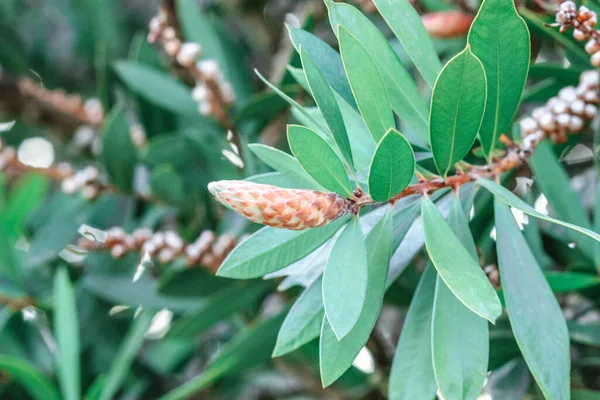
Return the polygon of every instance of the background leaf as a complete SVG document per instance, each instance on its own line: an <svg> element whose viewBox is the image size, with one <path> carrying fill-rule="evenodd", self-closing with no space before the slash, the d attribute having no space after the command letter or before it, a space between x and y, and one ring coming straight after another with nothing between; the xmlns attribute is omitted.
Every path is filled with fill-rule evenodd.
<svg viewBox="0 0 600 400"><path fill-rule="evenodd" d="M135 167L137 160L137 151L131 140L128 123L125 116L125 109L121 106L117 106L109 115L105 126L103 130L102 143L102 153L104 164L112 182L119 188L126 192L131 192L133 186L133 182Z"/></svg>
<svg viewBox="0 0 600 400"><path fill-rule="evenodd" d="M11 378L18 382L34 400L60 400L61 398L57 390L51 382L36 368L28 362L22 359L5 355L0 355L0 370L7 372Z"/></svg>
<svg viewBox="0 0 600 400"><path fill-rule="evenodd" d="M468 47L450 60L443 68L434 86L431 106L430 125L430 139L434 160L439 172L445 177L453 166L467 154L474 142L481 124L485 108L486 90L486 78L482 64Z"/></svg>
<svg viewBox="0 0 600 400"><path fill-rule="evenodd" d="M289 145L292 152L302 166L316 181L329 190L337 193L342 196L352 198L352 187L344 166L329 144L313 131L305 127L296 125L289 125L287 133Z"/></svg>
<svg viewBox="0 0 600 400"><path fill-rule="evenodd" d="M480 141L487 159L490 160L498 139L502 133L509 133L510 124L518 107L525 85L529 68L530 52L530 41L529 32L524 21L517 12L513 0L484 0L469 32L468 42L473 52L481 61L485 70L487 79L487 99L485 113L479 134Z"/></svg>
<svg viewBox="0 0 600 400"><path fill-rule="evenodd" d="M412 148L404 136L399 132L394 129L390 129L379 143L374 154L369 173L369 193L375 201L384 201L388 200L406 188L410 182L414 174L415 162L414 154Z"/></svg>
<svg viewBox="0 0 600 400"><path fill-rule="evenodd" d="M546 398L569 398L570 382L570 355L568 331L562 311L524 239L508 207L496 197L494 204L497 235L497 249L500 272L508 313L515 338L532 374Z"/></svg>

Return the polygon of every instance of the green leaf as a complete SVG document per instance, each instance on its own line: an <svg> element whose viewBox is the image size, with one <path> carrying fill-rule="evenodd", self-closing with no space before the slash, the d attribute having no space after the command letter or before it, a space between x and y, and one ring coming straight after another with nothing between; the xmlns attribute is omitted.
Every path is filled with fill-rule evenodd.
<svg viewBox="0 0 600 400"><path fill-rule="evenodd" d="M386 201L406 188L410 182L414 174L415 164L415 158L412 148L406 139L401 133L394 129L390 129L379 143L373 156L368 179L369 189L369 193L375 201Z"/></svg>
<svg viewBox="0 0 600 400"><path fill-rule="evenodd" d="M537 146L530 160L530 166L536 178L536 184L547 198L552 209L558 218L566 222L591 230L592 226L579 196L570 186L570 179L567 173L560 164L552 149L552 145L550 141L544 141ZM594 260L594 250L596 245L593 240L579 233L569 231L568 235L577 245L578 247L590 260Z"/></svg>
<svg viewBox="0 0 600 400"><path fill-rule="evenodd" d="M48 178L40 174L28 174L19 180L11 191L10 197L2 213L8 237L17 239L22 235L26 220L29 216L41 203L45 198L51 183Z"/></svg>
<svg viewBox="0 0 600 400"><path fill-rule="evenodd" d="M448 288L438 274L433 312L432 331L432 343L433 365L439 389L445 399L476 399L481 392L487 373L489 349L489 334L487 321L475 314L461 303ZM470 231L468 221L464 213L458 196L456 195L448 219L448 223L463 245L468 251L473 260L478 261L477 251Z"/></svg>
<svg viewBox="0 0 600 400"><path fill-rule="evenodd" d="M481 144L487 159L490 160L498 139L502 133L509 133L512 120L517 110L526 83L530 60L530 36L525 22L518 14L514 4L514 0L484 0L469 32L468 42L473 52L481 61L484 67L487 79L487 99L485 113L479 134Z"/></svg>
<svg viewBox="0 0 600 400"><path fill-rule="evenodd" d="M265 293L267 286L263 281L257 283L244 285L230 284L219 291L203 299L203 303L197 308L181 316L171 327L167 336L170 339L177 339L190 340L194 337L201 334L218 322L230 316L236 312L254 303Z"/></svg>
<svg viewBox="0 0 600 400"><path fill-rule="evenodd" d="M111 181L119 188L125 192L131 192L133 188L134 173L137 160L137 152L129 133L129 125L126 119L124 106L117 106L108 114L106 123L103 129L102 140L102 157L104 165Z"/></svg>
<svg viewBox="0 0 600 400"><path fill-rule="evenodd" d="M600 235L586 228L558 220L540 213L507 189L496 183L487 179L479 178L476 183L488 190L509 206L516 208L531 216L545 220L549 222L555 223L568 228L584 234L600 242Z"/></svg>
<svg viewBox="0 0 600 400"><path fill-rule="evenodd" d="M356 8L348 4L334 2L330 0L326 0L331 25L335 34L339 35L338 25L347 29L364 48L376 66L376 70L364 69L368 64L370 60L359 59L355 61L358 66L356 79L372 83L374 76L381 74L383 85L390 101L385 103L386 108L389 103L393 109L421 139L428 142L428 123L429 117L428 107L422 98L412 78L400 61L399 57L390 45L387 39L371 21ZM377 134L381 137L393 125L389 125ZM370 89L374 91L381 89L380 85ZM385 97L380 94L374 93L379 97ZM345 65L347 74L349 66ZM355 96L357 91L353 86Z"/></svg>
<svg viewBox="0 0 600 400"><path fill-rule="evenodd" d="M576 343L587 345L595 347L600 347L600 325L592 323L581 323L574 321L568 321L567 324L569 332L570 340Z"/></svg>
<svg viewBox="0 0 600 400"><path fill-rule="evenodd" d="M164 164L153 169L151 174L150 183L152 193L169 204L177 206L181 206L185 204L188 198L186 192L184 183L182 177L177 172L171 164Z"/></svg>
<svg viewBox="0 0 600 400"><path fill-rule="evenodd" d="M40 370L28 362L22 359L5 355L0 355L0 370L6 372L8 376L18 382L33 399L38 400L60 400L61 398L55 386L44 375Z"/></svg>
<svg viewBox="0 0 600 400"><path fill-rule="evenodd" d="M333 247L323 274L323 301L326 315L330 325L338 340L346 336L357 323L364 305L367 290L368 270L367 252L359 218L354 218L342 232Z"/></svg>
<svg viewBox="0 0 600 400"><path fill-rule="evenodd" d="M304 70L312 95L330 129L337 144L347 164L354 169L354 163L352 153L348 136L342 115L338 106L334 93L315 63L310 57L306 49L301 49L301 57Z"/></svg>
<svg viewBox="0 0 600 400"><path fill-rule="evenodd" d="M374 3L382 16L394 33L428 85L433 86L442 67L434 47L419 15L412 4L407 0L374 0Z"/></svg>
<svg viewBox="0 0 600 400"><path fill-rule="evenodd" d="M422 202L422 216L427 250L431 259L443 281L457 298L473 312L493 323L502 314L502 307L495 291L479 264L464 247L448 225L440 212L429 198L425 197Z"/></svg>
<svg viewBox="0 0 600 400"><path fill-rule="evenodd" d="M545 272L545 277L551 289L555 294L582 290L599 285L600 283L600 278L595 275L585 273L571 272Z"/></svg>
<svg viewBox="0 0 600 400"><path fill-rule="evenodd" d="M279 331L276 344L273 353L273 357L280 357L297 349L319 336L324 316L324 310L322 296L322 277L320 277L308 287L304 291L298 298L288 313Z"/></svg>
<svg viewBox="0 0 600 400"><path fill-rule="evenodd" d="M570 381L570 355L568 331L561 309L518 227L510 210L499 198L495 198L494 206L497 237L497 250L500 273L505 296L506 306L514 335L521 351L539 387L547 399L569 399Z"/></svg>
<svg viewBox="0 0 600 400"><path fill-rule="evenodd" d="M308 174L324 187L329 190L337 193L348 198L352 198L352 187L346 171L343 164L329 144L324 140L315 132L308 128L297 125L289 125L287 132L288 140L291 151Z"/></svg>
<svg viewBox="0 0 600 400"><path fill-rule="evenodd" d="M190 90L183 84L166 74L151 67L128 61L120 61L114 64L114 68L117 74L126 85L134 92L155 105L159 107L177 114L189 116L198 116L197 105L192 99Z"/></svg>
<svg viewBox="0 0 600 400"><path fill-rule="evenodd" d="M432 313L437 275L435 269L430 262L424 271L413 297L404 323L393 360L389 381L389 400L398 400L429 399L434 397L437 387L432 364L432 345L431 341L432 323Z"/></svg>
<svg viewBox="0 0 600 400"><path fill-rule="evenodd" d="M266 164L275 170L280 172L289 178L301 184L306 188L315 190L326 191L323 187L314 181L314 179L306 172L295 158L288 154L282 151L272 147L260 144L250 144L249 147L252 152Z"/></svg>
<svg viewBox="0 0 600 400"><path fill-rule="evenodd" d="M75 294L66 268L62 267L55 274L53 294L54 298L53 302L54 320L54 331L57 344L57 350L56 354L57 358L58 378L63 396L67 400L75 400L80 398L81 391L80 374L80 345L78 317Z"/></svg>
<svg viewBox="0 0 600 400"><path fill-rule="evenodd" d="M265 274L279 270L304 257L312 252L326 241L343 225L347 222L348 217L337 220L323 227L299 231L285 230L267 227L261 229L236 246L222 264L217 273L218 276L239 279L248 279L261 277Z"/></svg>
<svg viewBox="0 0 600 400"><path fill-rule="evenodd" d="M356 324L346 336L338 340L327 318L323 318L320 343L320 365L321 379L324 387L331 385L347 370L351 367L354 360L366 343L376 323L382 305L391 254L392 240L393 233L392 228L392 214L391 209L368 234L365 241L368 255L368 276L366 296L363 308Z"/></svg>
<svg viewBox="0 0 600 400"><path fill-rule="evenodd" d="M100 399L105 400L113 399L126 378L134 361L144 342L144 337L146 332L151 325L154 314L151 310L143 310L132 323L123 341L113 362L110 370L104 381L103 388Z"/></svg>
<svg viewBox="0 0 600 400"><path fill-rule="evenodd" d="M430 121L430 136L431 146L435 163L439 172L445 177L453 166L468 153L474 142L481 124L485 109L486 93L486 76L482 64L468 46L445 65L435 84L432 97Z"/></svg>
<svg viewBox="0 0 600 400"><path fill-rule="evenodd" d="M25 289L24 272L22 258L17 252L14 247L14 244L10 237L6 232L4 225L0 222L0 277L10 279L11 282L19 286L23 290Z"/></svg>
<svg viewBox="0 0 600 400"><path fill-rule="evenodd" d="M277 332L284 318L285 312L258 324L254 327L240 334L222 348L212 364L199 375L163 396L158 400L181 400L189 398L194 394L219 380L226 375L232 374L262 363L269 359L277 336Z"/></svg>
<svg viewBox="0 0 600 400"><path fill-rule="evenodd" d="M301 48L305 50L322 73L324 77L334 90L350 105L355 108L356 106L352 92L347 80L343 64L339 54L320 38L310 33L287 24L286 26L289 32L290 38L297 52L300 52Z"/></svg>
<svg viewBox="0 0 600 400"><path fill-rule="evenodd" d="M340 46L340 51L348 79L358 106L366 125L375 141L379 142L385 133L391 128L395 127L394 117L384 83L376 65L364 46L347 30L340 25L338 34Z"/></svg>

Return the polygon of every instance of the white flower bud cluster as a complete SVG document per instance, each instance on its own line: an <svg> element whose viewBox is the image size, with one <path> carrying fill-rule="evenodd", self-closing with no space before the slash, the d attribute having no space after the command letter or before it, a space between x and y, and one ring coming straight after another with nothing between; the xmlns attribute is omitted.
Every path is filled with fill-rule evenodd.
<svg viewBox="0 0 600 400"><path fill-rule="evenodd" d="M545 136L547 136L556 143L564 143L569 133L577 134L583 130L585 123L592 120L597 115L600 100L598 71L590 70L581 74L579 86L575 87L571 86L561 89L556 97L552 97L544 106L535 109L530 116L520 120L520 126L525 149L533 148L535 144Z"/></svg>
<svg viewBox="0 0 600 400"><path fill-rule="evenodd" d="M64 193L71 194L80 191L85 198L89 200L95 199L98 196L105 185L101 182L99 169L94 166L89 166L81 170L74 173L71 171L70 173L66 170L71 167L64 163L62 167L64 169L66 177L62 180L61 189Z"/></svg>
<svg viewBox="0 0 600 400"><path fill-rule="evenodd" d="M214 59L198 60L202 53L202 46L196 43L188 42L182 43L174 28L168 25L166 13L162 12L150 21L148 39L150 43L159 42L169 56L174 58L177 63L184 68L189 70L195 81L195 86L192 92L192 97L198 104L198 110L201 114L206 116L215 114L215 108L222 107L218 104L231 105L235 100L235 93L232 85L226 79L218 62Z"/></svg>
<svg viewBox="0 0 600 400"><path fill-rule="evenodd" d="M581 41L588 41L585 46L586 52L591 55L591 63L596 67L600 67L600 31L596 30L595 27L598 21L598 16L596 12L589 10L585 5L578 8L574 2L569 0L559 4L556 16L556 25L560 27L560 31L564 32L571 27L574 28L573 35L576 40Z"/></svg>
<svg viewBox="0 0 600 400"><path fill-rule="evenodd" d="M0 139L0 171L2 171L15 161L17 161L17 152L15 148L11 146L5 145Z"/></svg>
<svg viewBox="0 0 600 400"><path fill-rule="evenodd" d="M189 267L201 265L215 271L225 258L233 249L238 242L234 235L227 233L217 237L212 231L204 230L193 243L187 244L176 232L171 230L154 232L147 228L141 228L128 235L122 227L115 227L106 231L106 240L102 242L93 241L85 237L79 239L78 246L86 250L108 250L113 258L120 259L130 252L140 252L144 255L154 258L161 264L166 264L170 263L180 256L184 256Z"/></svg>

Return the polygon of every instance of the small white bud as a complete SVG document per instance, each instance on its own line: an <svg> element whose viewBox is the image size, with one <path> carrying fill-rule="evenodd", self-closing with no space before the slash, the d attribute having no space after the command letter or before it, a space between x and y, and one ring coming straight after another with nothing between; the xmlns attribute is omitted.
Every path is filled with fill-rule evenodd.
<svg viewBox="0 0 600 400"><path fill-rule="evenodd" d="M550 112L546 111L545 113L540 116L539 123L540 127L546 131L553 131L556 127L556 121L553 114Z"/></svg>
<svg viewBox="0 0 600 400"><path fill-rule="evenodd" d="M199 103L198 108L199 113L204 116L208 116L212 114L212 107L211 103L207 102L208 101L204 101Z"/></svg>
<svg viewBox="0 0 600 400"><path fill-rule="evenodd" d="M586 118L589 120L590 120L594 119L597 114L597 107L592 104L587 104L585 107L584 113Z"/></svg>
<svg viewBox="0 0 600 400"><path fill-rule="evenodd" d="M578 133L582 130L584 125L584 121L579 117L576 116L572 116L571 119L569 129L570 129L572 133Z"/></svg>
<svg viewBox="0 0 600 400"><path fill-rule="evenodd" d="M167 231L165 234L165 242L168 247L177 252L181 251L184 245L184 242L180 236L176 233L172 231Z"/></svg>
<svg viewBox="0 0 600 400"><path fill-rule="evenodd" d="M600 96L597 90L598 89L589 89L583 96L584 101L588 103L598 103L600 100Z"/></svg>
<svg viewBox="0 0 600 400"><path fill-rule="evenodd" d="M107 237L113 239L122 240L125 238L126 234L125 230L121 227L116 226L116 227L111 228L105 233L107 233Z"/></svg>
<svg viewBox="0 0 600 400"><path fill-rule="evenodd" d="M199 83L193 88L192 93L192 98L198 103L202 102L207 100L209 92L208 89L204 83Z"/></svg>
<svg viewBox="0 0 600 400"><path fill-rule="evenodd" d="M560 114L566 112L568 108L567 103L566 103L563 101L559 100L555 102L554 103L551 108L554 114Z"/></svg>
<svg viewBox="0 0 600 400"><path fill-rule="evenodd" d="M527 118L524 118L519 121L521 130L523 136L527 136L533 132L538 128L538 124L536 120L530 117L525 117Z"/></svg>
<svg viewBox="0 0 600 400"><path fill-rule="evenodd" d="M217 80L222 76L221 73L219 63L214 59L207 59L199 61L196 65L197 69L209 78Z"/></svg>
<svg viewBox="0 0 600 400"><path fill-rule="evenodd" d="M227 104L232 104L235 100L235 92L232 85L228 82L223 82L220 87L221 95L222 93L223 98Z"/></svg>
<svg viewBox="0 0 600 400"><path fill-rule="evenodd" d="M223 156L229 160L233 165L241 169L244 168L244 164L240 157L228 150L223 150L222 152Z"/></svg>
<svg viewBox="0 0 600 400"><path fill-rule="evenodd" d="M110 251L112 257L116 259L120 259L121 258L125 255L126 251L126 247L120 244L119 244L114 246L113 246Z"/></svg>
<svg viewBox="0 0 600 400"><path fill-rule="evenodd" d="M178 53L181 46L181 42L177 39L173 39L166 41L164 45L165 52L170 56L176 56Z"/></svg>
<svg viewBox="0 0 600 400"><path fill-rule="evenodd" d="M533 110L531 116L532 114L532 117L538 121L539 121L541 116L547 112L543 107L538 107ZM557 98L552 98L548 100L549 106L553 99L555 99Z"/></svg>
<svg viewBox="0 0 600 400"><path fill-rule="evenodd" d="M193 262L197 261L200 257L201 253L199 248L197 246L193 245L188 245L185 250L186 257L187 257L189 261Z"/></svg>
<svg viewBox="0 0 600 400"><path fill-rule="evenodd" d="M76 180L72 178L67 178L62 181L61 185L61 189L64 193L68 194L72 194L76 192L78 190L79 186Z"/></svg>
<svg viewBox="0 0 600 400"><path fill-rule="evenodd" d="M84 110L89 120L92 124L97 125L103 121L105 113L104 111L104 107L101 101L97 98L90 98L85 101L84 106Z"/></svg>
<svg viewBox="0 0 600 400"><path fill-rule="evenodd" d="M585 103L583 100L579 99L572 103L570 107L572 112L576 114L577 115L581 115L584 113L585 107Z"/></svg>
<svg viewBox="0 0 600 400"><path fill-rule="evenodd" d="M97 197L99 193L99 189L96 186L92 185L87 185L83 187L82 192L81 192L84 198L88 200L91 200Z"/></svg>
<svg viewBox="0 0 600 400"><path fill-rule="evenodd" d="M589 14L590 15L588 19L584 22L584 24L591 28L594 28L598 21L598 17L596 12L590 11Z"/></svg>
<svg viewBox="0 0 600 400"><path fill-rule="evenodd" d="M573 13L577 11L577 9L576 4L572 1L565 1L559 5L559 10L568 13Z"/></svg>
<svg viewBox="0 0 600 400"><path fill-rule="evenodd" d="M591 55L599 51L600 49L600 43L599 43L594 39L592 38L586 43L585 48L586 52Z"/></svg>
<svg viewBox="0 0 600 400"><path fill-rule="evenodd" d="M598 68L599 66L600 68L600 52L595 52L591 57L591 61L592 65L593 65Z"/></svg>
<svg viewBox="0 0 600 400"><path fill-rule="evenodd" d="M589 37L590 36L586 33L578 29L575 29L573 32L573 37L578 41L584 41L588 39Z"/></svg>
<svg viewBox="0 0 600 400"><path fill-rule="evenodd" d="M174 28L172 27L167 27L163 30L162 35L162 37L167 41L176 39L176 32Z"/></svg>
<svg viewBox="0 0 600 400"><path fill-rule="evenodd" d="M154 16L150 21L148 26L151 33L156 33L160 31L162 27L162 23L161 19L157 16Z"/></svg>
<svg viewBox="0 0 600 400"><path fill-rule="evenodd" d="M73 143L77 148L82 149L89 147L92 143L96 134L95 130L91 126L87 125L82 125L75 131L73 139Z"/></svg>
<svg viewBox="0 0 600 400"><path fill-rule="evenodd" d="M564 114L559 114L556 118L557 123L558 123L561 128L568 128L570 121L570 115L568 114L562 113Z"/></svg>
<svg viewBox="0 0 600 400"><path fill-rule="evenodd" d="M161 264L165 264L169 263L174 260L175 254L170 248L164 248L159 252L158 256L158 260Z"/></svg>
<svg viewBox="0 0 600 400"><path fill-rule="evenodd" d="M162 232L157 232L152 236L151 243L152 243L158 248L163 248L165 245L165 234Z"/></svg>
<svg viewBox="0 0 600 400"><path fill-rule="evenodd" d="M597 70L590 70L583 72L580 76L580 83L584 85L585 86L593 87L598 86L599 80L599 75Z"/></svg>
<svg viewBox="0 0 600 400"><path fill-rule="evenodd" d="M570 103L571 103L577 99L576 89L574 87L570 86L564 88L559 91L558 97L565 102Z"/></svg>
<svg viewBox="0 0 600 400"><path fill-rule="evenodd" d="M143 247L142 249L142 253L144 254L148 254L149 256L153 256L156 254L157 248L155 244L151 242L146 242Z"/></svg>
<svg viewBox="0 0 600 400"><path fill-rule="evenodd" d="M196 43L186 42L181 45L178 53L176 57L177 62L181 65L185 67L189 67L193 65L193 64L200 55L202 49L200 45Z"/></svg>

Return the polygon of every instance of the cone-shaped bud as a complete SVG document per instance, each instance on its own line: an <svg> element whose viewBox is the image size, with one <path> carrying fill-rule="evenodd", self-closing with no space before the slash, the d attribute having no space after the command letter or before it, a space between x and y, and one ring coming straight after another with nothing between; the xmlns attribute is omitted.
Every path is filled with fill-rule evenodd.
<svg viewBox="0 0 600 400"><path fill-rule="evenodd" d="M260 184L244 181L218 181L208 184L209 190L218 201L255 222L278 228L298 230L323 226L352 211L355 202L335 194L310 190L285 189L270 185Z"/></svg>

